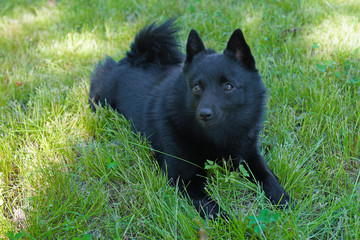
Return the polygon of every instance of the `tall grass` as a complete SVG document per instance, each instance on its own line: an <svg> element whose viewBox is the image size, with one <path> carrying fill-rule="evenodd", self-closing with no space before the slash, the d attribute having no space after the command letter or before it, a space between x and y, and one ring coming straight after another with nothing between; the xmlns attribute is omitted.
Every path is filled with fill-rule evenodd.
<svg viewBox="0 0 360 240"><path fill-rule="evenodd" d="M51 239L194 239L210 237L216 239L360 239L360 130L360 3L354 0L302 1L229 1L128 1L92 0L88 1L2 0L0 7L0 238ZM231 216L229 221L203 221L188 201L178 195L177 189L170 187L151 156L148 143L141 136L131 133L128 122L110 109L101 109L95 114L90 111L87 102L90 74L95 64L107 54L119 60L123 57L137 31L143 26L154 21L161 21L176 15L183 47L189 30L193 28L199 31L206 45L218 51L222 51L232 31L239 26L244 32L268 90L268 105L265 124L261 137L262 149L269 164L282 184L297 202L296 207L285 211L277 210L269 203L259 186L248 182L237 173L231 173L228 166L208 165L209 171L207 190Z"/></svg>

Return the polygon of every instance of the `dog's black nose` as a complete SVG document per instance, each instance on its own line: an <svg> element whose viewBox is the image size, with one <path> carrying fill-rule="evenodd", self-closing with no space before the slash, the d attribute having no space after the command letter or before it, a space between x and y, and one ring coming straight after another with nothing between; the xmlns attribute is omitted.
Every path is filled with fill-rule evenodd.
<svg viewBox="0 0 360 240"><path fill-rule="evenodd" d="M202 108L201 110L200 108L199 115L199 119L203 121L210 121L208 120L212 119L213 115L213 113L212 109L208 108Z"/></svg>

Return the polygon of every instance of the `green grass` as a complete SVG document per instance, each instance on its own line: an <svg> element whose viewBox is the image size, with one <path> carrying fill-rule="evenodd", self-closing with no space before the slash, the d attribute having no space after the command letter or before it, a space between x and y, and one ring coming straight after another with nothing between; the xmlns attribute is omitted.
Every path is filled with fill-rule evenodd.
<svg viewBox="0 0 360 240"><path fill-rule="evenodd" d="M345 0L223 1L131 1L93 0L89 1L1 0L0 8L0 238L53 239L198 239L207 235L215 239L360 239L360 230L360 3L356 0ZM268 90L268 107L264 129L261 135L265 157L282 184L298 203L296 207L285 211L277 210L270 204L259 187L228 171L228 167L210 166L207 190L231 216L231 222L201 220L188 201L179 196L176 189L169 186L152 158L146 142L137 135L132 134L126 121L112 110L104 109L92 114L87 103L90 75L95 64L107 54L119 60L123 57L137 31L143 26L154 21L161 21L177 15L182 46L191 28L198 30L207 46L222 52L232 31L239 27L243 30Z"/></svg>

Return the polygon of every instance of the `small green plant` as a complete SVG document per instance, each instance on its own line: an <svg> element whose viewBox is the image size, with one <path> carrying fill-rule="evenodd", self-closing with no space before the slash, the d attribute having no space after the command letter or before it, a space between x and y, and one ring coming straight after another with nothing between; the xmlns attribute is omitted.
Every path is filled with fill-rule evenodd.
<svg viewBox="0 0 360 240"><path fill-rule="evenodd" d="M227 168L227 161L223 160L224 162L224 168L222 167L214 161L208 160L207 161L205 164L205 167L204 167L206 170L215 171L223 170L223 173L229 173L226 175L221 175L218 177L224 177L226 182L230 181L231 179L235 179L239 177L239 174L233 171L229 172ZM242 164L240 164L237 169L240 172L241 176L248 177L250 176L246 169L245 168ZM233 168L233 166L230 167ZM229 162L232 164L230 161Z"/></svg>
<svg viewBox="0 0 360 240"><path fill-rule="evenodd" d="M16 234L12 231L8 231L7 234L7 238L8 236L9 240L16 240L22 238L23 234L22 232L16 233Z"/></svg>
<svg viewBox="0 0 360 240"><path fill-rule="evenodd" d="M90 234L86 234L81 237L75 237L71 239L73 240L91 240L92 238Z"/></svg>
<svg viewBox="0 0 360 240"><path fill-rule="evenodd" d="M273 223L279 220L279 215L270 211L271 210L266 209L262 209L259 215L259 216L252 215L247 218L251 221L249 221L248 226L249 228L253 228L256 233L263 235L263 233L267 227L268 226L272 223Z"/></svg>
<svg viewBox="0 0 360 240"><path fill-rule="evenodd" d="M341 63L331 60L320 61L315 65L318 71L325 74L328 77L335 77L335 79L342 80L346 82L351 85L356 85L360 83L360 78L357 66L359 64L358 60L350 59L352 60L346 60L345 62Z"/></svg>
<svg viewBox="0 0 360 240"><path fill-rule="evenodd" d="M320 47L315 41L312 46L312 49L316 49L320 48Z"/></svg>

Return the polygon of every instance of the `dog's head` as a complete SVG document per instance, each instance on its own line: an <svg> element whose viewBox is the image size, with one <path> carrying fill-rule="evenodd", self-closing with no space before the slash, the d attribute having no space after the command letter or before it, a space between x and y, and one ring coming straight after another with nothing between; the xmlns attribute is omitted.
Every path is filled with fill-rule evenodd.
<svg viewBox="0 0 360 240"><path fill-rule="evenodd" d="M237 29L232 34L223 53L217 55L214 51L206 49L200 36L195 30L191 30L188 39L186 49L186 58L183 69L190 96L188 104L194 109L196 119L201 126L205 129L209 129L213 128L220 129L231 129L233 125L235 131L239 131L239 125L243 128L261 122L263 111L265 96L265 90L259 74L255 66L255 60L245 39L241 30Z"/></svg>

